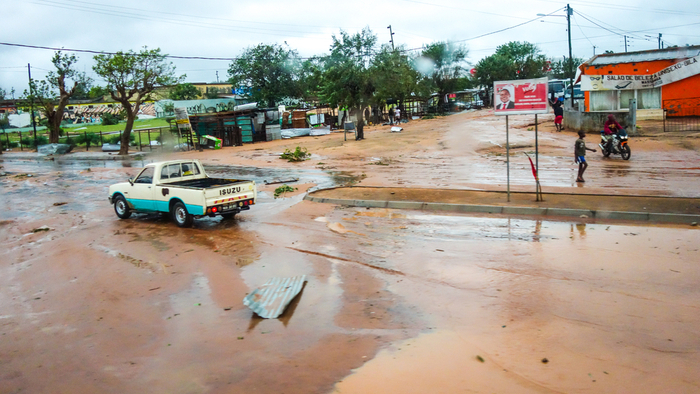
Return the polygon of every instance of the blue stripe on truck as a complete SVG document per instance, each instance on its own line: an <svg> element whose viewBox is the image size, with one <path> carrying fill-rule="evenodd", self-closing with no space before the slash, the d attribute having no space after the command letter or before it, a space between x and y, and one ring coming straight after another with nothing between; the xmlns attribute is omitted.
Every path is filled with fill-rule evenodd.
<svg viewBox="0 0 700 394"><path fill-rule="evenodd" d="M133 204L135 210L140 211L148 212L149 211L166 212L170 212L170 201L151 200L135 199L126 199L132 206ZM187 210L189 214L196 215L204 215L204 207L197 205L185 204ZM147 207L151 207L150 209Z"/></svg>

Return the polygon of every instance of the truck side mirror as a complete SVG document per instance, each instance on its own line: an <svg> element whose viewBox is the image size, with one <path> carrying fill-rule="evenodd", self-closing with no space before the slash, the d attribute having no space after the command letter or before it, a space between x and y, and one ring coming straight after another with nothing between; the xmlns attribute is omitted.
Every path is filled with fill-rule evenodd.
<svg viewBox="0 0 700 394"><path fill-rule="evenodd" d="M129 178L128 181L131 185L132 187L134 184L134 182L132 178Z"/></svg>

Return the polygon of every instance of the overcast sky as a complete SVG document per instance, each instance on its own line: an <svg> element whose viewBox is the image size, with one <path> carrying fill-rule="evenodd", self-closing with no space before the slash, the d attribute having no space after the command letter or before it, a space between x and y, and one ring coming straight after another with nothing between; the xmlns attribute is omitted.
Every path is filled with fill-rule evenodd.
<svg viewBox="0 0 700 394"><path fill-rule="evenodd" d="M304 57L328 53L332 35L343 29L353 34L368 26L378 37L379 44L390 42L389 26L393 28L395 45L413 49L437 41L460 41L469 51L469 63L476 64L481 58L493 54L497 46L512 41L526 41L536 44L545 55L558 59L568 54L568 47L565 12L567 1L547 0L490 0L486 1L424 0L358 0L346 2L298 0L294 1L262 0L245 1L197 0L108 1L104 0L0 0L1 18L0 35L0 86L8 91L14 86L17 98L27 86L27 64L31 62L33 78L41 80L52 67L50 61L54 51L19 47L13 44L99 51L138 50L142 47L159 48L169 55L226 58L236 57L246 48L262 43L286 44ZM624 35L628 35L628 51L658 49L658 34L662 32L665 45L700 44L700 10L697 0L658 1L638 0L572 1L571 35L574 56L587 59L604 51L624 52ZM226 80L229 61L172 59L179 74L187 74L187 82L217 82ZM79 68L102 84L92 70L92 53L76 53L80 59ZM552 14L535 21L537 14Z"/></svg>

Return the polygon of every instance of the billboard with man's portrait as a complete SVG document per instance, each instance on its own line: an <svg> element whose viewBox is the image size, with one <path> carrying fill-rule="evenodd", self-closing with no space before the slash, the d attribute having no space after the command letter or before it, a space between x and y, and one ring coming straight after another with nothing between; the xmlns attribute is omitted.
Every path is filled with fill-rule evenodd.
<svg viewBox="0 0 700 394"><path fill-rule="evenodd" d="M540 78L538 79L504 81L498 81L494 82L494 114L499 115L536 114L546 114L549 110L547 97L548 97L548 78Z"/></svg>

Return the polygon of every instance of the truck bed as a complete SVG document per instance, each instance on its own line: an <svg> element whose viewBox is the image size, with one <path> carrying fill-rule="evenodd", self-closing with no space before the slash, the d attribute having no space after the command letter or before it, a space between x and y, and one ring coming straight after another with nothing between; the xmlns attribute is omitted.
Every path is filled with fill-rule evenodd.
<svg viewBox="0 0 700 394"><path fill-rule="evenodd" d="M180 181L169 183L163 183L158 186L173 186L193 188L200 189L204 189L223 186L230 185L238 183L244 183L251 182L247 180L227 179L219 178L199 178L201 179L196 179Z"/></svg>

